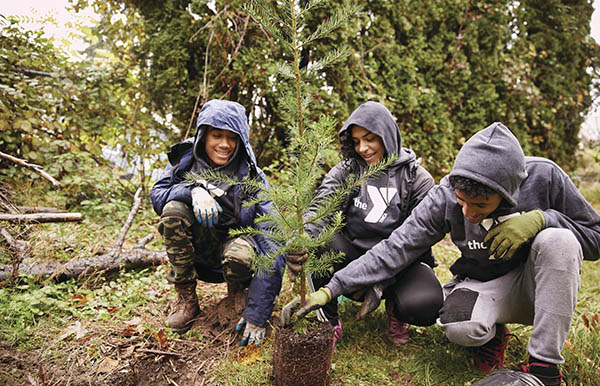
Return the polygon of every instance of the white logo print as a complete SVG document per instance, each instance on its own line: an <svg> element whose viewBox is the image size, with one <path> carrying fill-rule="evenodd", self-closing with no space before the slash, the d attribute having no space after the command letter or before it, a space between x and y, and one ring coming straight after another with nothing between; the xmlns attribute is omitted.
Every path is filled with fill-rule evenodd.
<svg viewBox="0 0 600 386"><path fill-rule="evenodd" d="M375 223L379 221L383 221L386 216L384 213L388 206L391 201L397 192L397 188L384 188L386 187L378 188L373 186L367 185L367 192L373 204L373 207L364 219L365 222L370 223Z"/></svg>

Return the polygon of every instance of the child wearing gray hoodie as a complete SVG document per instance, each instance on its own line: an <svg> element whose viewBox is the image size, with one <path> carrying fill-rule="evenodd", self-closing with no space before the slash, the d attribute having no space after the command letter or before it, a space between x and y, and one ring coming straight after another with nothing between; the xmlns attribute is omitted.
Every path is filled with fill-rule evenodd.
<svg viewBox="0 0 600 386"><path fill-rule="evenodd" d="M381 103L368 101L354 110L339 132L341 151L344 159L330 170L317 190L315 203L341 187L350 174L363 175L370 166L376 164L384 158L394 155L398 158L386 169L348 196L342 206L346 225L320 253L328 251L340 251L345 253L345 258L334 265L333 272L340 270L390 236L395 229L399 227L434 185L434 179L421 165L414 152L402 146L401 134L390 111ZM371 283L367 286L358 286L349 291L340 291L343 295L365 303L363 308L376 308L380 303L381 297L385 298L388 317L388 332L393 344L403 344L408 338L408 324L426 326L434 324L443 301L442 288L433 270L435 263L430 248L425 248L409 267L392 275L385 281ZM326 317L334 327L334 345L343 333L337 310L337 302L334 298L323 309ZM332 274L312 279L316 287L327 284ZM323 223L308 226L307 233L318 234ZM306 216L311 216L317 206L310 208ZM362 309L357 318L363 318L365 313ZM293 272L294 264L287 264Z"/></svg>
<svg viewBox="0 0 600 386"><path fill-rule="evenodd" d="M451 267L454 278L444 286L444 303L437 321L451 341L463 346L475 347L475 364L485 372L502 366L508 331L506 323L533 325L528 347L530 359L521 369L536 376L544 385L559 385L563 377L557 366L565 362L561 352L569 331L580 285L581 259L598 260L600 253L600 217L577 189L568 176L558 165L548 159L524 156L521 146L511 131L501 123L494 123L469 139L458 153L451 174L444 178L412 212L408 219L387 238L335 274L330 282L309 297L306 306L296 313L299 318L320 307L329 298L389 279L412 264L429 248L449 233L454 244L459 248L461 255Z"/></svg>

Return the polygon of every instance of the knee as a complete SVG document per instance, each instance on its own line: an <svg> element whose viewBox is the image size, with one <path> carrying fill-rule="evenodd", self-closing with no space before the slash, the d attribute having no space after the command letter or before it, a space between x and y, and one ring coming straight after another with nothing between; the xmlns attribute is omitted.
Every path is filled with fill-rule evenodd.
<svg viewBox="0 0 600 386"><path fill-rule="evenodd" d="M255 254L253 243L247 237L240 237L229 240L225 245L223 252L223 276L228 283L236 283L240 285L244 285L248 283L252 276L251 262Z"/></svg>
<svg viewBox="0 0 600 386"><path fill-rule="evenodd" d="M483 345L489 340L489 336L492 334L491 327L474 321L464 321L450 324L443 326L447 338L452 342L459 345L467 347L475 347Z"/></svg>
<svg viewBox="0 0 600 386"><path fill-rule="evenodd" d="M189 208L186 204L176 201L171 201L165 205L158 226L158 231L165 239L165 241L178 240L182 238L189 238L191 234L190 232L193 222L193 217Z"/></svg>
<svg viewBox="0 0 600 386"><path fill-rule="evenodd" d="M440 293L434 293L420 294L411 298L404 297L400 298L396 297L394 303L395 307L394 311L397 318L412 325L423 326L429 326L435 323L439 315L439 312L443 304L443 297L440 289Z"/></svg>
<svg viewBox="0 0 600 386"><path fill-rule="evenodd" d="M534 257L538 263L541 260L553 267L566 270L573 268L579 270L583 256L581 246L571 230L560 228L547 228L538 233L533 242L531 249L536 253Z"/></svg>

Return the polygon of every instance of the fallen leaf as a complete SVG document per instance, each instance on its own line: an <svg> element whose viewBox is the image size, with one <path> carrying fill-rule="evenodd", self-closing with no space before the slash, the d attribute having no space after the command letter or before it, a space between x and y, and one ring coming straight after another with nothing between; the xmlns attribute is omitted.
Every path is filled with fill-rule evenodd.
<svg viewBox="0 0 600 386"><path fill-rule="evenodd" d="M110 372L119 366L119 362L116 360L112 359L106 356L98 366L98 370L96 370L100 373L106 373Z"/></svg>
<svg viewBox="0 0 600 386"><path fill-rule="evenodd" d="M134 346L130 346L126 348L122 351L122 356L125 358L132 356L134 351L136 347Z"/></svg>
<svg viewBox="0 0 600 386"><path fill-rule="evenodd" d="M241 352L238 356L238 361L243 364L250 364L256 362L264 362L264 358L260 354L260 347L253 344L251 344L244 347Z"/></svg>
<svg viewBox="0 0 600 386"><path fill-rule="evenodd" d="M62 340L74 334L75 334L75 339L77 340L82 338L86 335L87 331L83 325L78 321L76 321L75 324L68 326L59 337L59 340Z"/></svg>
<svg viewBox="0 0 600 386"><path fill-rule="evenodd" d="M114 313L119 310L120 307L118 306L110 306L106 307L106 309L110 314Z"/></svg>
<svg viewBox="0 0 600 386"><path fill-rule="evenodd" d="M78 307L79 307L87 303L90 299L86 296L78 294L74 294L72 298L70 299L73 300L75 302L75 306Z"/></svg>
<svg viewBox="0 0 600 386"><path fill-rule="evenodd" d="M128 325L134 325L136 326L142 323L142 319L139 317L135 317L128 321L123 322Z"/></svg>
<svg viewBox="0 0 600 386"><path fill-rule="evenodd" d="M162 349L166 348L170 345L169 344L168 340L165 334L163 329L161 329L158 333L154 333L154 332L151 333L154 338L156 339Z"/></svg>

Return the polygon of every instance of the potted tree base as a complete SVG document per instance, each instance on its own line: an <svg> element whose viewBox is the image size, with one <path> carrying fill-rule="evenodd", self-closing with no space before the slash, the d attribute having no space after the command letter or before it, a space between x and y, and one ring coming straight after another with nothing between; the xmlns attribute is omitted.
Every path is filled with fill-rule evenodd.
<svg viewBox="0 0 600 386"><path fill-rule="evenodd" d="M330 370L333 353L333 327L329 322L311 321L308 332L296 332L290 327L277 326L275 330L273 354L273 375L274 385L279 386L309 385L320 386L329 385Z"/></svg>

